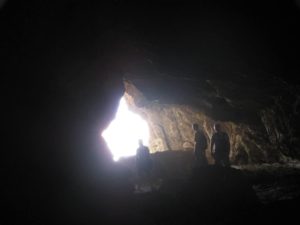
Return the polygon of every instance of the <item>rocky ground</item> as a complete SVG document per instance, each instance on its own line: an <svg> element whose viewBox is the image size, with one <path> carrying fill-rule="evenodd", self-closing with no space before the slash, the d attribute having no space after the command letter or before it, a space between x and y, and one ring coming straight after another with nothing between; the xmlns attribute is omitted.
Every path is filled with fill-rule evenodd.
<svg viewBox="0 0 300 225"><path fill-rule="evenodd" d="M140 179L136 177L134 170L134 158L129 158L116 162L124 168L128 168L132 173L131 179L133 186L133 199L131 208L134 221L138 221L144 224L251 224L270 224L276 222L290 222L297 219L297 206L300 202L300 173L299 164L296 162L288 164L269 164L241 166L234 165L230 168L225 169L211 165L207 167L197 167L193 162L191 152L163 152L152 155L155 167L151 178Z"/></svg>

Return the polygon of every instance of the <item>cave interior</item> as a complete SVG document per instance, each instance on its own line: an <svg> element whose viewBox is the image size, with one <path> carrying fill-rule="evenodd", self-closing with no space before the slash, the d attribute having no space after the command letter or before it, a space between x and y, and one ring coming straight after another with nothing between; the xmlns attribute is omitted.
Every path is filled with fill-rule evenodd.
<svg viewBox="0 0 300 225"><path fill-rule="evenodd" d="M1 36L1 52L6 60L1 68L5 78L5 94L8 98L6 109L10 109L6 131L10 135L6 140L9 147L3 166L5 175L4 184L5 224L213 224L267 224L277 222L292 222L297 220L297 207L300 202L300 188L299 82L297 78L299 67L300 36L297 32L300 22L300 4L298 0L287 2L258 3L254 1L236 2L218 2L200 1L196 3L181 1L128 1L119 0L104 2L62 0L42 3L38 1L18 3L8 0L0 3L0 12L4 19L0 21L3 32ZM140 116L149 125L149 147L153 164L152 176L145 180L139 178L136 172L134 153L115 161L106 141L101 134L115 118L121 97L125 98L129 110ZM231 149L230 154L231 168L216 167L208 149L206 153L209 165L205 167L196 166L193 153L194 140L193 123L198 123L204 131L210 145L214 124L219 123L229 136Z"/></svg>

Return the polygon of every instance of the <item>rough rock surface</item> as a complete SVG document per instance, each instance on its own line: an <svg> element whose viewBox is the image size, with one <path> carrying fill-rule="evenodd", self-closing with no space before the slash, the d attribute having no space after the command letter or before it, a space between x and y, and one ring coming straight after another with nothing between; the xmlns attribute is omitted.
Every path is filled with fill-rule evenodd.
<svg viewBox="0 0 300 225"><path fill-rule="evenodd" d="M285 162L292 158L299 158L299 141L297 127L299 120L299 88L289 84L280 79L263 74L259 76L251 77L241 74L234 74L228 79L214 79L208 80L201 77L194 77L190 79L181 76L175 77L166 76L159 79L145 77L141 75L136 77L128 74L128 78L125 82L125 96L132 110L140 114L148 123L150 127L151 139L150 147L152 152L167 150L193 149L193 131L190 126L196 122L202 126L210 141L213 131L213 124L217 122L221 123L223 128L230 135L231 149L231 162L239 164L273 162ZM210 155L207 151L207 156L210 160Z"/></svg>

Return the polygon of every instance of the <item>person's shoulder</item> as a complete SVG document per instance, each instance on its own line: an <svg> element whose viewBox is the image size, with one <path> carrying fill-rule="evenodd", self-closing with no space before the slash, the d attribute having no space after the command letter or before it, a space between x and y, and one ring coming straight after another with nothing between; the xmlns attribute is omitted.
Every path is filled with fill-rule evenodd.
<svg viewBox="0 0 300 225"><path fill-rule="evenodd" d="M204 131L201 129L198 131L202 134L204 134Z"/></svg>
<svg viewBox="0 0 300 225"><path fill-rule="evenodd" d="M227 141L229 141L229 136L226 132L222 132L222 138L226 140Z"/></svg>
<svg viewBox="0 0 300 225"><path fill-rule="evenodd" d="M150 149L146 146L143 146L143 150L148 150Z"/></svg>
<svg viewBox="0 0 300 225"><path fill-rule="evenodd" d="M214 132L212 135L212 139L211 137L212 141L214 141L217 135L218 134Z"/></svg>
<svg viewBox="0 0 300 225"><path fill-rule="evenodd" d="M227 137L228 137L228 136L227 132L224 132L223 130L222 135Z"/></svg>

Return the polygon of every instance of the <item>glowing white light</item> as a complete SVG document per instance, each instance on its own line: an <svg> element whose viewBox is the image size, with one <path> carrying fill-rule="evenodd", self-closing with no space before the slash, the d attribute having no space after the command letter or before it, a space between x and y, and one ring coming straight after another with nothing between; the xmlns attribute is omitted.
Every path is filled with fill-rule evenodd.
<svg viewBox="0 0 300 225"><path fill-rule="evenodd" d="M148 146L149 138L149 131L148 124L138 115L128 110L129 109L123 96L120 101L119 107L115 118L110 124L107 129L103 131L102 136L105 140L113 155L114 160L118 161L120 157L127 156L132 156L136 154L136 150L138 147L138 140L142 139L144 144Z"/></svg>

